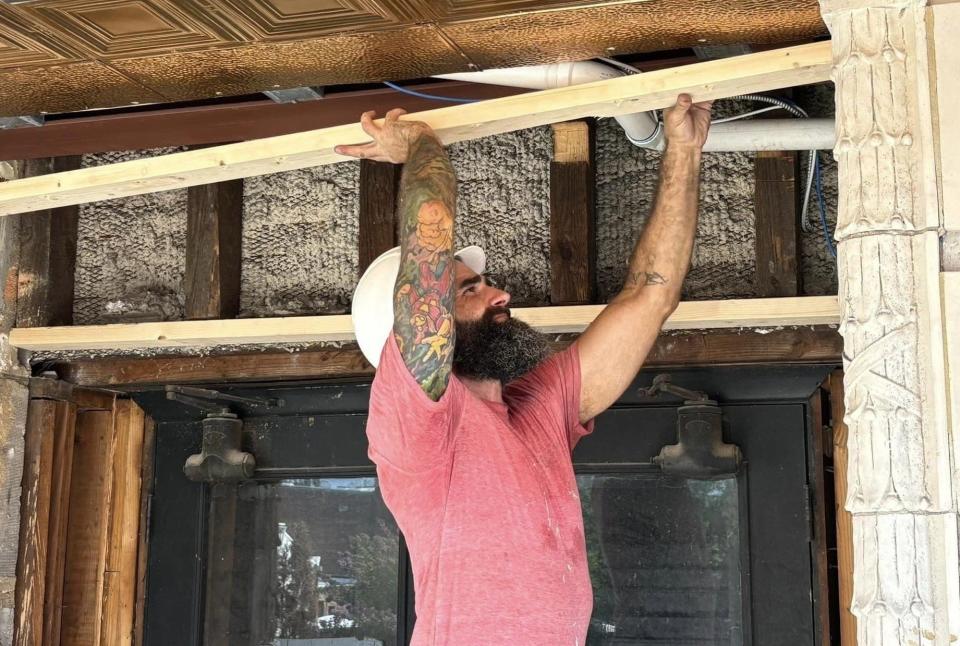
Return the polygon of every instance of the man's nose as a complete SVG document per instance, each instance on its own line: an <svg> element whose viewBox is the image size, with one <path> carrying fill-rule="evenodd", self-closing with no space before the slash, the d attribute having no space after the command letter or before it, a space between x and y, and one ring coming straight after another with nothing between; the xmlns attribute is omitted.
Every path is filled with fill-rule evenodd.
<svg viewBox="0 0 960 646"><path fill-rule="evenodd" d="M494 297L490 301L491 305L497 307L507 307L511 298L510 294L500 289L492 288L495 293Z"/></svg>

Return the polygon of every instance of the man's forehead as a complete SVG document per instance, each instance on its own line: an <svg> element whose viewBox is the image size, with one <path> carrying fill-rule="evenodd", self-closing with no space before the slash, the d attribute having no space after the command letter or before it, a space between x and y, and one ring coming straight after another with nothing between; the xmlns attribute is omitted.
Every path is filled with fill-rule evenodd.
<svg viewBox="0 0 960 646"><path fill-rule="evenodd" d="M461 260L457 259L456 262L456 280L458 284L463 281L478 275Z"/></svg>

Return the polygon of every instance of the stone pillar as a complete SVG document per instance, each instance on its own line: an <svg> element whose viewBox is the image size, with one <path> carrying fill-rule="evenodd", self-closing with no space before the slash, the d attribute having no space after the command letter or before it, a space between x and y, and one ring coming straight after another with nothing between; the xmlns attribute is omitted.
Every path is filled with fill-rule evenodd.
<svg viewBox="0 0 960 646"><path fill-rule="evenodd" d="M852 612L857 617L859 646L949 645L960 637L960 584L956 514L948 421L939 253L940 209L938 199L924 0L820 0L822 13L832 35L836 110L839 184L838 243L839 287L844 345L846 422L849 428L848 509L853 515L854 566Z"/></svg>

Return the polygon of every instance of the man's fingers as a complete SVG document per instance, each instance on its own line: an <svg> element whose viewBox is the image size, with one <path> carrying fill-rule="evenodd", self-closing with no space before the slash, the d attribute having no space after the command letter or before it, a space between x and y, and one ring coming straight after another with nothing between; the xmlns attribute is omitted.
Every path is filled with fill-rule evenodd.
<svg viewBox="0 0 960 646"><path fill-rule="evenodd" d="M354 145L339 145L334 147L334 152L338 154L364 159L365 158L373 158L377 151L377 144L371 141L370 143Z"/></svg>
<svg viewBox="0 0 960 646"><path fill-rule="evenodd" d="M385 116L385 123L392 123L398 120L400 116L407 114L406 110L399 108L394 108L387 112Z"/></svg>
<svg viewBox="0 0 960 646"><path fill-rule="evenodd" d="M374 121L375 111L368 111L361 114L360 124L365 133L376 139L380 132L381 128Z"/></svg>

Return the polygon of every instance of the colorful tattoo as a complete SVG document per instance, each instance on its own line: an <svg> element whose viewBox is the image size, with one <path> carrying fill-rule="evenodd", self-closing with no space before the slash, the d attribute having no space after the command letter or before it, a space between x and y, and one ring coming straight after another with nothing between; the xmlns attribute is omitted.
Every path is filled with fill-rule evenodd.
<svg viewBox="0 0 960 646"><path fill-rule="evenodd" d="M401 242L401 263L395 290L395 310L394 333L406 365L426 394L435 401L441 397L449 380L455 336L453 319L455 264L453 256L453 238L456 180L451 164L440 142L433 137L423 136L412 144L401 178L399 214L399 235Z"/></svg>

